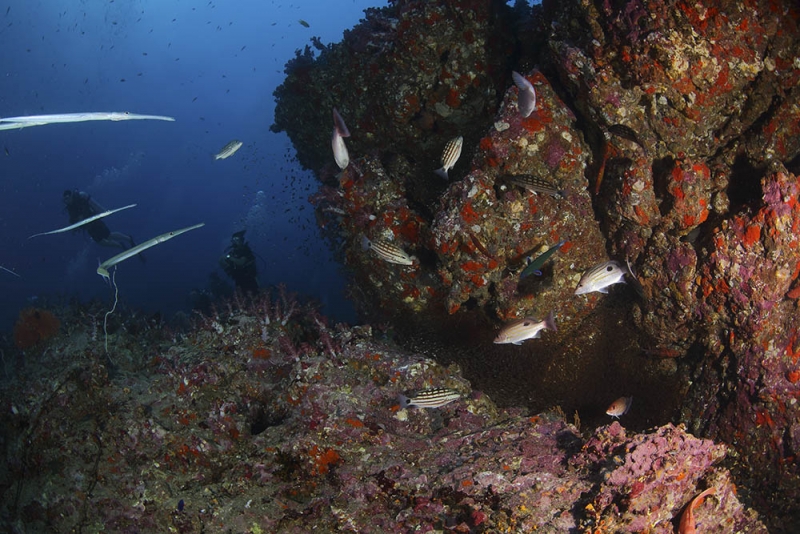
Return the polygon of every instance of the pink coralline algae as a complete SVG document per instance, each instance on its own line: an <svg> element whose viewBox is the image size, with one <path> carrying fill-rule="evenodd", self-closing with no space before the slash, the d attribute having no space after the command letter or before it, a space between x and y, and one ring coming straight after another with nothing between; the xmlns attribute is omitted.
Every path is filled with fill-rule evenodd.
<svg viewBox="0 0 800 534"><path fill-rule="evenodd" d="M111 376L102 343L83 336L57 339L48 351L36 352L14 382L3 383L2 394L5 464L0 522L3 531L228 532L428 532L629 531L650 527L666 533L692 495L713 484L717 497L697 514L706 532L766 532L756 513L738 502L729 473L719 465L728 450L668 424L642 434L629 434L616 422L583 436L556 411L529 417L520 409L499 409L486 394L473 390L455 366L447 367L379 340L369 327L329 326L311 305L294 303L291 315L280 315L265 297L201 319L177 340L158 328L143 337L120 331L108 346L116 362ZM461 398L439 409L398 409L397 394L443 386L461 393ZM128 352L124 358L118 348L145 337L152 349ZM280 339L289 333L293 350L284 351ZM82 326L77 319L64 327L77 332Z"/></svg>

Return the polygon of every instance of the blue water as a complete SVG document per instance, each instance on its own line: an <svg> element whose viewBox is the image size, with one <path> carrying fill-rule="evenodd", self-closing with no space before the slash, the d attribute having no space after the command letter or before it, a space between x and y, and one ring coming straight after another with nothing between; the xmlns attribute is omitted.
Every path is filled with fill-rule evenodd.
<svg viewBox="0 0 800 534"><path fill-rule="evenodd" d="M0 132L0 265L20 273L21 279L0 271L0 332L8 332L21 308L43 296L62 295L113 300L112 291L95 272L98 263L120 252L94 243L84 231L26 239L33 234L63 227L69 222L61 200L63 190L75 188L89 192L106 210L137 202L138 206L105 219L111 230L129 233L139 242L171 230L203 222L206 226L148 250L145 265L134 259L121 263L116 276L123 302L143 311L171 313L186 308L189 291L205 287L213 270L225 278L217 263L235 230L247 228L247 238L258 257L261 285L284 283L292 290L314 295L325 304L325 312L349 321L353 311L343 296L344 280L316 230L308 198L315 188L313 177L293 162L293 150L284 134L270 133L274 108L273 90L283 81L283 64L317 35L325 44L342 40L342 31L356 25L366 7L386 5L374 0L307 0L291 3L260 0L212 1L150 0L17 0L0 3L0 37L3 59L0 80L0 117L99 111L122 111L173 116L177 122L142 121L57 124ZM245 144L232 158L215 162L211 156L234 137ZM320 117L321 127L329 128L328 112Z"/></svg>

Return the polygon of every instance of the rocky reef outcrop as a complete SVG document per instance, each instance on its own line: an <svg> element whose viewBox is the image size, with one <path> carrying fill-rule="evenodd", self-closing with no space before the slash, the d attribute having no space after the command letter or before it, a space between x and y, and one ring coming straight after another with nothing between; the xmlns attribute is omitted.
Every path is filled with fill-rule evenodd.
<svg viewBox="0 0 800 534"><path fill-rule="evenodd" d="M279 90L275 129L287 131L303 164L317 172L322 186L314 198L322 228L353 273L354 294L365 312L387 316L416 336L445 334L454 353L480 342L489 358L500 354L491 345L492 333L507 320L528 316L540 318L555 310L559 331L538 345L539 351L607 361L609 354L587 351L597 335L610 337L619 349L636 346L645 373L667 365L676 391L669 420L684 422L693 433L734 446L749 501L774 518L776 529L799 525L800 380L797 300L800 296L798 232L800 30L797 4L788 1L716 2L545 2L530 9L523 3L397 1L373 11L339 43L302 55L287 66L287 80ZM610 258L630 265L638 280L625 301L597 293L575 297L575 284L586 269ZM350 126L351 164L340 173L330 154L330 110L336 106ZM410 267L384 263L362 247L362 237L389 241L417 258ZM527 117L520 116L511 70L521 72L537 91L536 109ZM445 143L459 135L464 137L464 151L446 181L435 175ZM534 193L514 185L513 177L523 174L549 180L562 194ZM609 303L636 327L630 331L603 331L596 326L610 312ZM526 262L557 244L562 244L538 275L519 280Z"/></svg>
<svg viewBox="0 0 800 534"><path fill-rule="evenodd" d="M0 523L4 532L339 532L633 532L673 532L689 502L703 489L714 488L714 495L692 511L703 532L767 532L756 512L740 503L729 471L721 466L729 447L691 436L682 426L664 425L644 433L629 433L617 421L588 432L585 437L556 410L530 417L523 409L499 409L485 393L473 390L456 366L445 367L426 357L398 349L382 332L366 327L332 326L309 305L296 302L291 295L275 292L197 320L192 328L180 335L145 318L117 314L104 335L90 309L76 307L60 310L65 332L9 369L15 380L0 383L0 451L4 459L0 473ZM402 408L397 396L443 387L459 397L439 408Z"/></svg>

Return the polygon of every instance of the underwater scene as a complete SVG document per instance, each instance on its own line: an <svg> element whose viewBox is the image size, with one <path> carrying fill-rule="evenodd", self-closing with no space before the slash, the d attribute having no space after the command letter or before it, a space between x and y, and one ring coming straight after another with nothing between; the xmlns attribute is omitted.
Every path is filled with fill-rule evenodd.
<svg viewBox="0 0 800 534"><path fill-rule="evenodd" d="M792 533L800 531L800 9L796 0L561 0L387 0L296 1L92 0L14 1L0 4L4 57L0 89L0 291L0 533L246 533Z"/></svg>

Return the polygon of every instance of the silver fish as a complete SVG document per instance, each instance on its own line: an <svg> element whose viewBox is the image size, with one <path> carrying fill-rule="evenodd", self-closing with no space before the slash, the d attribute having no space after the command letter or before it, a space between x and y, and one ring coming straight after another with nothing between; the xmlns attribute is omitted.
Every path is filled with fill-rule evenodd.
<svg viewBox="0 0 800 534"><path fill-rule="evenodd" d="M426 408L437 408L445 405L457 399L461 398L461 394L455 390L447 388L435 388L424 390L416 393L412 398L401 394L398 399L402 410L409 407Z"/></svg>
<svg viewBox="0 0 800 534"><path fill-rule="evenodd" d="M512 77L515 84L518 88L518 106L520 114L523 118L527 118L535 109L536 105L536 93L534 88L530 81L516 71L512 71Z"/></svg>
<svg viewBox="0 0 800 534"><path fill-rule="evenodd" d="M341 136L342 137L350 137L350 133L343 119L336 108L333 108L333 114L334 126Z"/></svg>
<svg viewBox="0 0 800 534"><path fill-rule="evenodd" d="M435 173L445 179L449 179L448 171L454 167L461 154L463 142L463 137L460 136L450 140L446 145L441 157L442 168L436 170Z"/></svg>
<svg viewBox="0 0 800 534"><path fill-rule="evenodd" d="M21 276L15 272L5 267L0 265L0 270L6 271L7 272L17 277L21 278Z"/></svg>
<svg viewBox="0 0 800 534"><path fill-rule="evenodd" d="M539 192L549 194L556 198L565 198L565 192L557 188L555 184L543 178L528 174L524 174L522 175L507 175L503 177L508 181L513 184L533 192Z"/></svg>
<svg viewBox="0 0 800 534"><path fill-rule="evenodd" d="M225 145L218 153L214 155L214 160L222 160L227 158L231 156L239 150L243 146L243 142L239 140L234 139Z"/></svg>
<svg viewBox="0 0 800 534"><path fill-rule="evenodd" d="M629 272L617 262L612 260L600 264L587 270L582 276L575 291L575 295L581 295L597 291L603 293L608 293L607 287L619 283L625 283L624 276Z"/></svg>
<svg viewBox="0 0 800 534"><path fill-rule="evenodd" d="M338 167L343 170L349 165L349 154L343 138L338 129L334 126L332 137L332 148L335 161Z"/></svg>
<svg viewBox="0 0 800 534"><path fill-rule="evenodd" d="M407 254L404 250L391 242L382 239L378 239L373 241L369 240L366 236L362 236L362 250L370 249L377 256L383 260L390 263L408 266L413 265L413 258Z"/></svg>
<svg viewBox="0 0 800 534"><path fill-rule="evenodd" d="M343 170L349 165L349 153L343 139L351 135L343 119L336 108L333 108L333 114L334 128L332 136L332 149L335 161L338 167Z"/></svg>
<svg viewBox="0 0 800 534"><path fill-rule="evenodd" d="M608 408L606 411L606 414L611 416L614 418L619 419L619 417L626 414L629 410L632 404L633 399L632 395L627 397L623 396L614 401Z"/></svg>
<svg viewBox="0 0 800 534"><path fill-rule="evenodd" d="M544 320L540 321L530 317L526 317L512 322L502 328L493 342L496 344L511 344L520 345L525 341L529 339L538 338L542 330L547 329L557 331L553 311Z"/></svg>

